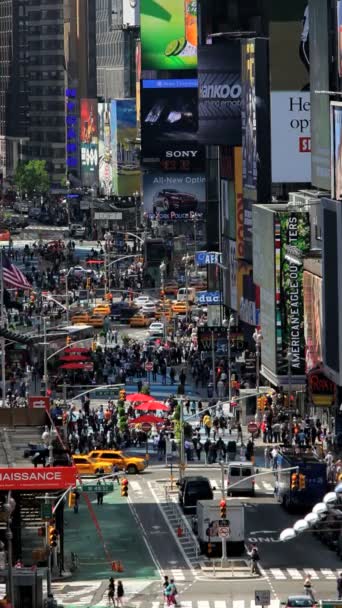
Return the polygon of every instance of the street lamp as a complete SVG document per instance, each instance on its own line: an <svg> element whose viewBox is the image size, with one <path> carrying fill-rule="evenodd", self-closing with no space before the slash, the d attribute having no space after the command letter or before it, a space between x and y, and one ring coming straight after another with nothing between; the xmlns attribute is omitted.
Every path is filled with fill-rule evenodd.
<svg viewBox="0 0 342 608"><path fill-rule="evenodd" d="M189 273L191 261L189 254L187 253L182 259L185 265L185 279L186 299L186 323L188 323L188 319L189 305L188 307L189 301L188 287L189 277Z"/></svg>
<svg viewBox="0 0 342 608"><path fill-rule="evenodd" d="M260 362L261 344L263 337L262 333L260 329L256 328L254 333L253 334L253 338L255 342L256 346L256 388L257 392L259 392L260 380Z"/></svg>
<svg viewBox="0 0 342 608"><path fill-rule="evenodd" d="M68 284L68 278L72 270L72 268L71 267L65 275L65 286L66 304L66 315L67 325L69 325L69 303Z"/></svg>
<svg viewBox="0 0 342 608"><path fill-rule="evenodd" d="M235 324L235 320L234 315L230 315L229 319L224 318L223 322L223 326L227 328L227 340L228 362L228 391L229 389L228 396L230 402L232 398L231 375L231 354L230 333L231 327Z"/></svg>
<svg viewBox="0 0 342 608"><path fill-rule="evenodd" d="M162 293L162 299L163 311L162 315L163 323L163 335L164 341L165 343L166 333L166 327L165 306L165 290L164 292L165 283L164 281L165 277L166 265L164 261L162 261L159 268L160 270L161 285Z"/></svg>
<svg viewBox="0 0 342 608"><path fill-rule="evenodd" d="M69 205L70 197L70 186L71 184L69 180L66 180L67 194L67 217L69 232L70 230L70 209ZM69 238L70 236L70 231L69 233Z"/></svg>

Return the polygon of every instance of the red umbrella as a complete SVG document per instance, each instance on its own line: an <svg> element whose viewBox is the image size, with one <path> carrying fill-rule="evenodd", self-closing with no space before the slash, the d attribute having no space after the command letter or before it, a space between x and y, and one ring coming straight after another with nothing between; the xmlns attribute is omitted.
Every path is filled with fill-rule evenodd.
<svg viewBox="0 0 342 608"><path fill-rule="evenodd" d="M77 346L71 346L73 347L69 347L64 350L64 353L69 355L70 354L77 354L88 353L90 352L90 348Z"/></svg>
<svg viewBox="0 0 342 608"><path fill-rule="evenodd" d="M93 370L94 364L91 362L87 362L83 363L79 362L74 362L76 363L65 363L61 365L59 369L74 370L94 371Z"/></svg>
<svg viewBox="0 0 342 608"><path fill-rule="evenodd" d="M135 410L150 411L169 411L170 407L165 405L164 403L157 401L152 401L147 403L143 403L137 406L135 406Z"/></svg>
<svg viewBox="0 0 342 608"><path fill-rule="evenodd" d="M104 262L104 260L96 260L90 259L92 260L87 260L87 264L93 265L94 264L103 264Z"/></svg>
<svg viewBox="0 0 342 608"><path fill-rule="evenodd" d="M138 417L129 421L129 424L136 425L136 424L147 423L159 425L165 424L165 420L161 418L154 415L149 414L145 414Z"/></svg>
<svg viewBox="0 0 342 608"><path fill-rule="evenodd" d="M126 400L126 401L131 402L138 402L143 403L147 402L154 401L154 399L151 395L147 395L142 393L133 393L135 394L127 395Z"/></svg>
<svg viewBox="0 0 342 608"><path fill-rule="evenodd" d="M61 357L60 356L60 361L67 362L81 362L88 361L90 356L89 355L87 356L75 354L76 355L68 355Z"/></svg>

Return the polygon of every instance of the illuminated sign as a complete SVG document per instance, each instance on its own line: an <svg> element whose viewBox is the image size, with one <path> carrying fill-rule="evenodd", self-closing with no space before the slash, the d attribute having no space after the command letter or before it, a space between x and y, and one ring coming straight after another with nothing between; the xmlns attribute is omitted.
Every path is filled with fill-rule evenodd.
<svg viewBox="0 0 342 608"><path fill-rule="evenodd" d="M221 292L217 291L213 291L211 292L207 291L197 292L197 303L200 304L210 305L219 304L222 302L222 296Z"/></svg>
<svg viewBox="0 0 342 608"><path fill-rule="evenodd" d="M67 142L66 147L66 163L68 168L76 168L78 165L77 134L76 90L75 88L68 88L65 90L66 104L66 138Z"/></svg>

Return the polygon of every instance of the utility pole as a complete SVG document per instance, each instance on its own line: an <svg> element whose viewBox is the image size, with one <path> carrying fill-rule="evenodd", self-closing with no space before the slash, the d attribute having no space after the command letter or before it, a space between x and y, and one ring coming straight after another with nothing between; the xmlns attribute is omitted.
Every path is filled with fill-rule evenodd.
<svg viewBox="0 0 342 608"><path fill-rule="evenodd" d="M253 338L255 342L256 346L256 388L257 392L259 392L260 386L260 359L261 343L263 338L261 330L258 329L257 328L253 334Z"/></svg>
<svg viewBox="0 0 342 608"><path fill-rule="evenodd" d="M163 337L165 343L166 337L166 326L165 305L165 275L166 265L164 261L162 261L160 265L161 288L162 290L162 299L163 311L162 315L163 327Z"/></svg>
<svg viewBox="0 0 342 608"><path fill-rule="evenodd" d="M46 520L45 525L45 534L46 544L48 552L48 556L47 579L47 591L48 597L52 592L52 550L50 546L49 545L49 524ZM44 499L45 504L48 505L49 503L49 495L50 494L46 493Z"/></svg>
<svg viewBox="0 0 342 608"><path fill-rule="evenodd" d="M179 472L179 476L180 480L182 480L184 475L185 461L184 440L184 416L183 401L181 398L180 403L180 449L179 456L180 454Z"/></svg>
<svg viewBox="0 0 342 608"><path fill-rule="evenodd" d="M224 480L225 471L224 462L220 460L221 474L221 493L222 501L225 501L225 483L224 485L225 479ZM227 550L226 543L226 537L222 537L222 567L227 558L227 553L226 548Z"/></svg>
<svg viewBox="0 0 342 608"><path fill-rule="evenodd" d="M47 351L47 342L46 321L46 317L43 316L43 327L44 347L44 376L45 390L45 394L47 394L48 386L48 372Z"/></svg>

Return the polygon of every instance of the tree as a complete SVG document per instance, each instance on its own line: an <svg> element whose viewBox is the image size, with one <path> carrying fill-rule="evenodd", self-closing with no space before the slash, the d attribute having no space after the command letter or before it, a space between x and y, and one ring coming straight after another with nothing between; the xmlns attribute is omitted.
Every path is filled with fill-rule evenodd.
<svg viewBox="0 0 342 608"><path fill-rule="evenodd" d="M20 163L17 168L15 175L15 184L22 194L32 195L34 191L38 193L45 193L49 191L50 185L50 179L46 167L46 161L40 160L31 160L24 163Z"/></svg>

